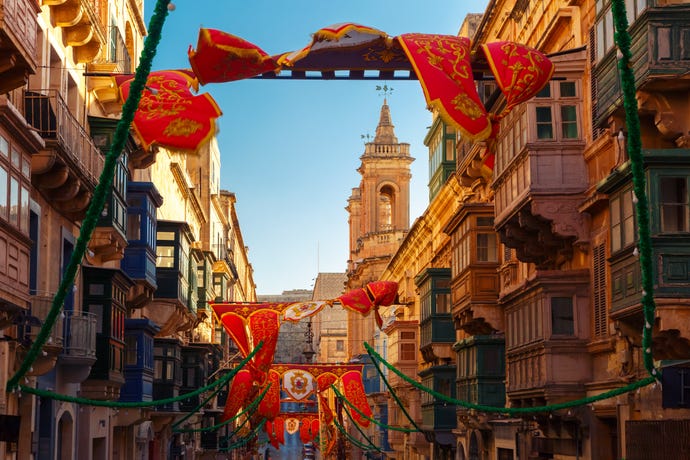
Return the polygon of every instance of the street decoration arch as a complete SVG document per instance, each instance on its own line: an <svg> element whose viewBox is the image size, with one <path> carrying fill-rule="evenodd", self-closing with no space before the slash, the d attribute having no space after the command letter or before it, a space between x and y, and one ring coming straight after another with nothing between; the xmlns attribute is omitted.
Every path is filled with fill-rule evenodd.
<svg viewBox="0 0 690 460"><path fill-rule="evenodd" d="M486 59L506 100L503 112L496 114L486 114L474 96L473 87L466 84L472 64L468 60L466 42L458 37L445 38L434 35L407 34L398 38L399 45L404 48L424 89L429 106L438 110L444 121L456 126L464 135L474 140L491 139L496 133L496 122L506 111L535 94L535 69L531 68L523 74L525 64L541 61L539 78L548 81L554 69L549 70L547 58L537 51L515 44L498 45L501 54L487 44L482 46ZM150 98L161 96L160 101L145 101L141 108L166 107L162 98L194 106L193 97L186 93L193 83L183 77L168 95L169 85L147 86L152 63L171 0L157 0L139 65L127 88L121 119L117 125L110 151L106 154L104 166L73 252L43 325L19 368L7 382L6 391L21 391L65 401L109 407L148 407L200 394L229 379L221 379L189 394L160 401L134 402L98 401L63 395L26 386L19 383L28 371L45 344L60 312L104 205L118 159L123 149L143 93ZM370 354L410 383L444 401L489 412L520 414L546 412L565 407L573 407L627 392L658 381L659 374L654 365L651 333L655 310L648 206L642 162L639 118L631 63L630 38L624 0L612 0L612 11L616 28L614 39L621 53L618 63L622 82L623 102L628 130L627 150L631 161L639 239L639 252L643 289L641 301L645 320L642 343L643 359L649 377L597 396L553 405L525 408L500 408L474 405L450 398L423 387L388 364L365 343ZM346 33L339 27L322 29L314 35L312 43L300 51L284 54L275 59L248 42L218 33L218 37L232 41L226 50L221 45L218 52L226 52L229 62L239 64L232 74L232 68L220 71L239 79L252 77L279 78L276 72L290 68L294 78L307 78L306 73L300 73L298 65L308 63L310 56L326 55L339 47L329 47L343 38L343 46L352 36L363 35L390 46L391 38L374 29L352 25ZM173 125L159 116L153 124L164 136L151 139L144 136L148 128L139 122L134 128L145 143L165 145L173 137L203 138L213 132L213 120L220 114L213 104L206 104L208 123L180 123ZM443 73L460 77L453 85L443 81L455 94L440 90L436 99L436 82ZM229 450L250 442L267 421L264 417L248 436L224 450ZM193 67L199 68L201 45L190 57ZM384 69L378 76L382 79L395 79L395 74ZM428 55L426 62L409 55L410 50ZM325 69L321 77L337 78L334 69ZM357 68L352 77L365 79L364 71ZM485 156L486 164L491 165L493 157L489 151ZM256 348L244 360L245 365L253 358ZM169 145L184 150L195 150L183 145ZM520 85L510 85L519 80L526 91L518 91ZM208 82L209 75L204 74L200 81ZM200 99L210 103L209 97L205 96ZM385 64L395 61L385 58ZM459 122L470 120L466 125ZM143 116L152 117L144 111Z"/></svg>

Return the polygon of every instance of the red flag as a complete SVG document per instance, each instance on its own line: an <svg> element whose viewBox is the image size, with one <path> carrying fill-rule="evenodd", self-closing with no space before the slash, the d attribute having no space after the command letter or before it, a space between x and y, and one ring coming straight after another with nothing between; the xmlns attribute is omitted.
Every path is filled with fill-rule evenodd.
<svg viewBox="0 0 690 460"><path fill-rule="evenodd" d="M510 42L493 42L481 45L497 84L506 98L506 105L501 113L495 116L496 121L508 114L512 108L532 98L545 86L552 77L555 67L553 63L541 52L521 44Z"/></svg>
<svg viewBox="0 0 690 460"><path fill-rule="evenodd" d="M188 51L189 60L193 70L201 84L235 81L256 76L266 72L277 70L279 66L274 59L254 44L234 35L217 30L201 28L199 32L198 42L196 52L190 47Z"/></svg>
<svg viewBox="0 0 690 460"><path fill-rule="evenodd" d="M245 403L253 388L253 377L250 371L243 369L236 374L231 382L226 403L221 421L225 421L230 419L236 415L238 411Z"/></svg>
<svg viewBox="0 0 690 460"><path fill-rule="evenodd" d="M362 413L371 419L372 412L367 400L362 380L362 374L358 371L349 371L342 376L341 378L343 389L343 394L350 403ZM362 427L368 427L370 423L368 419L362 416L359 412L352 410L351 413L353 420Z"/></svg>
<svg viewBox="0 0 690 460"><path fill-rule="evenodd" d="M446 35L416 34L404 34L397 37L412 64L423 89L428 105L439 111L444 121L456 127L467 139L479 141L488 138L492 129L488 114L477 93L470 61L470 42L469 38Z"/></svg>
<svg viewBox="0 0 690 460"><path fill-rule="evenodd" d="M268 378L267 378L262 391L265 389L265 385L271 384L270 387L259 404L257 411L259 415L263 416L270 421L275 419L280 411L280 374L274 370L269 370Z"/></svg>
<svg viewBox="0 0 690 460"><path fill-rule="evenodd" d="M185 70L164 70L150 73L132 124L145 149L154 144L187 151L196 151L201 144L212 137L216 131L215 120L223 113L209 93L194 96L189 88L196 88L197 81L190 72ZM120 95L123 101L127 99L133 77L118 77L117 81L120 89Z"/></svg>

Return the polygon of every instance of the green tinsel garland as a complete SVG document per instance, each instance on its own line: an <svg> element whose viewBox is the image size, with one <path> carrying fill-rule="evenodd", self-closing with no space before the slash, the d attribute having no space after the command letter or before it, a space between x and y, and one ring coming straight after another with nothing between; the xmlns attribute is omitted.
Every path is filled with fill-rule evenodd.
<svg viewBox="0 0 690 460"><path fill-rule="evenodd" d="M106 197L111 187L117 162L126 142L130 126L139 103L143 89L151 69L153 59L161 37L162 28L168 13L168 5L171 0L158 0L151 19L148 32L134 79L130 87L130 93L123 107L122 116L117 125L110 151L105 155L104 166L81 228L72 256L53 300L51 308L42 327L15 375L8 380L6 388L8 392L16 389L20 380L31 367L46 341L63 306L65 298L72 285L90 239L99 219L105 203Z"/></svg>
<svg viewBox="0 0 690 460"><path fill-rule="evenodd" d="M360 441L355 438L351 435L334 419L334 423L336 427L340 432L350 443L366 452L383 452L382 449L374 445L372 441L365 435L364 436L371 445L367 445ZM357 426L356 422L354 426ZM359 433L362 433L361 429Z"/></svg>
<svg viewBox="0 0 690 460"><path fill-rule="evenodd" d="M614 38L621 55L618 65L620 72L626 123L628 132L627 152L631 163L631 167L634 195L637 201L636 206L638 233L638 246L643 294L641 301L645 323L642 333L642 346L644 366L650 375L657 377L657 371L654 367L652 348L652 328L655 317L655 302L653 296L653 275L652 254L649 221L649 210L646 192L646 185L641 144L640 123L636 96L635 79L631 62L632 56L630 48L631 38L628 29L625 0L612 0L612 10L615 28Z"/></svg>
<svg viewBox="0 0 690 460"><path fill-rule="evenodd" d="M389 391L394 400L398 405L401 409L404 414L413 426L420 432L422 432L422 430L414 421L407 411L402 403L397 396L384 374L381 370L377 361L372 357L372 361L385 385Z"/></svg>
<svg viewBox="0 0 690 460"><path fill-rule="evenodd" d="M352 423L365 440L369 443L368 450L374 450L379 452L383 452L383 450L375 445L373 442L361 428L357 422L354 419L352 415L349 410L343 408L348 418ZM339 425L338 421L334 418L334 422L337 426ZM350 437L349 434L348 432L348 437Z"/></svg>
<svg viewBox="0 0 690 460"><path fill-rule="evenodd" d="M263 391L242 411L238 413L233 417L218 424L203 428L193 429L181 429L176 427L186 420L198 411L211 397L207 398L205 402L201 404L191 412L184 417L184 418L172 425L173 432L205 432L218 430L220 428L231 423L244 415L248 413L251 415L263 399L268 390L273 385L269 383ZM231 432L228 436L235 434L235 432ZM218 392L217 390L214 395Z"/></svg>
<svg viewBox="0 0 690 460"><path fill-rule="evenodd" d="M364 345L370 355L381 362L388 368L404 380L420 390L429 394L442 401L467 408L489 413L499 413L513 415L550 412L562 409L570 408L593 403L602 400L611 398L634 390L648 385L655 382L655 377L648 377L619 388L614 389L597 395L570 401L554 404L542 406L513 408L482 405L452 398L427 387L411 378L386 361L378 354L373 349L366 341Z"/></svg>
<svg viewBox="0 0 690 460"><path fill-rule="evenodd" d="M257 437L260 430L266 424L267 419L263 418L256 428L251 431L248 435L237 442L232 444L225 448L220 448L216 450L219 452L227 452L233 450L237 448L242 447L252 440Z"/></svg>
<svg viewBox="0 0 690 460"><path fill-rule="evenodd" d="M412 429L400 427L391 426L383 423L365 414L351 402L341 393L338 390L335 386L331 385L331 387L336 395L340 400L344 402L354 410L363 418L375 424L388 430L403 432L406 433L419 432L422 430L416 429Z"/></svg>
<svg viewBox="0 0 690 460"><path fill-rule="evenodd" d="M60 394L51 391L20 385L21 391L39 396L67 402L71 402L83 405L117 408L137 408L150 407L177 402L196 396L215 387L228 383L235 375L259 350L264 343L260 341L256 348L230 372L226 375L214 382L191 392L174 397L159 400L149 401L127 402L104 400L97 400Z"/></svg>

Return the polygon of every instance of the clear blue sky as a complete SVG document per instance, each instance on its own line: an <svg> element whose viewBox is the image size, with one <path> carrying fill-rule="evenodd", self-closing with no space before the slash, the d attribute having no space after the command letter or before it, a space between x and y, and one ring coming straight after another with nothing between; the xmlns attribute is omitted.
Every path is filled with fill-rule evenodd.
<svg viewBox="0 0 690 460"><path fill-rule="evenodd" d="M388 84L394 89L388 100L398 141L410 143L411 154L416 160L412 165L410 223L423 212L428 203L428 152L422 141L432 120L418 81L278 81L246 80L200 87L200 92L210 92L222 109L218 138L222 156L221 187L236 194L240 226L253 268L258 294L278 294L291 289L310 289L318 272L345 272L349 255L347 213L344 209L353 187L358 187L361 177L357 172L364 149L364 134L374 135L383 99L375 89L376 85ZM456 35L466 13L484 13L487 0L406 0L390 1L353 0L343 1L309 0L173 0L176 8L167 18L152 69L157 70L189 67L187 52L189 44L196 48L199 27L219 29L246 39L270 54L296 50L310 43L310 35L321 28L337 23L352 22L380 29L392 36L414 32ZM156 1L145 0L147 24Z"/></svg>

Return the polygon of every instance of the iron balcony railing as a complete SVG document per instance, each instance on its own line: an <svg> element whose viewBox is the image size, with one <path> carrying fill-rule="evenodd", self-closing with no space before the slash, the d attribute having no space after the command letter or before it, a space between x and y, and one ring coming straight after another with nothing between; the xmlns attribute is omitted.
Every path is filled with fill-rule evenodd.
<svg viewBox="0 0 690 460"><path fill-rule="evenodd" d="M31 315L39 320L43 324L52 306L53 296L43 296L35 295L31 297ZM51 330L46 343L55 346L62 346L64 338L63 325L63 317L59 315ZM33 342L36 338L41 328L39 327L31 327L29 334L29 336Z"/></svg>
<svg viewBox="0 0 690 460"><path fill-rule="evenodd" d="M24 93L24 111L27 122L47 141L55 141L64 155L64 161L74 167L95 188L104 165L104 158L89 135L74 115L58 91L51 89L30 90Z"/></svg>
<svg viewBox="0 0 690 460"><path fill-rule="evenodd" d="M87 312L66 311L64 321L64 344L63 355L78 358L96 358L96 327L97 319L95 314Z"/></svg>

